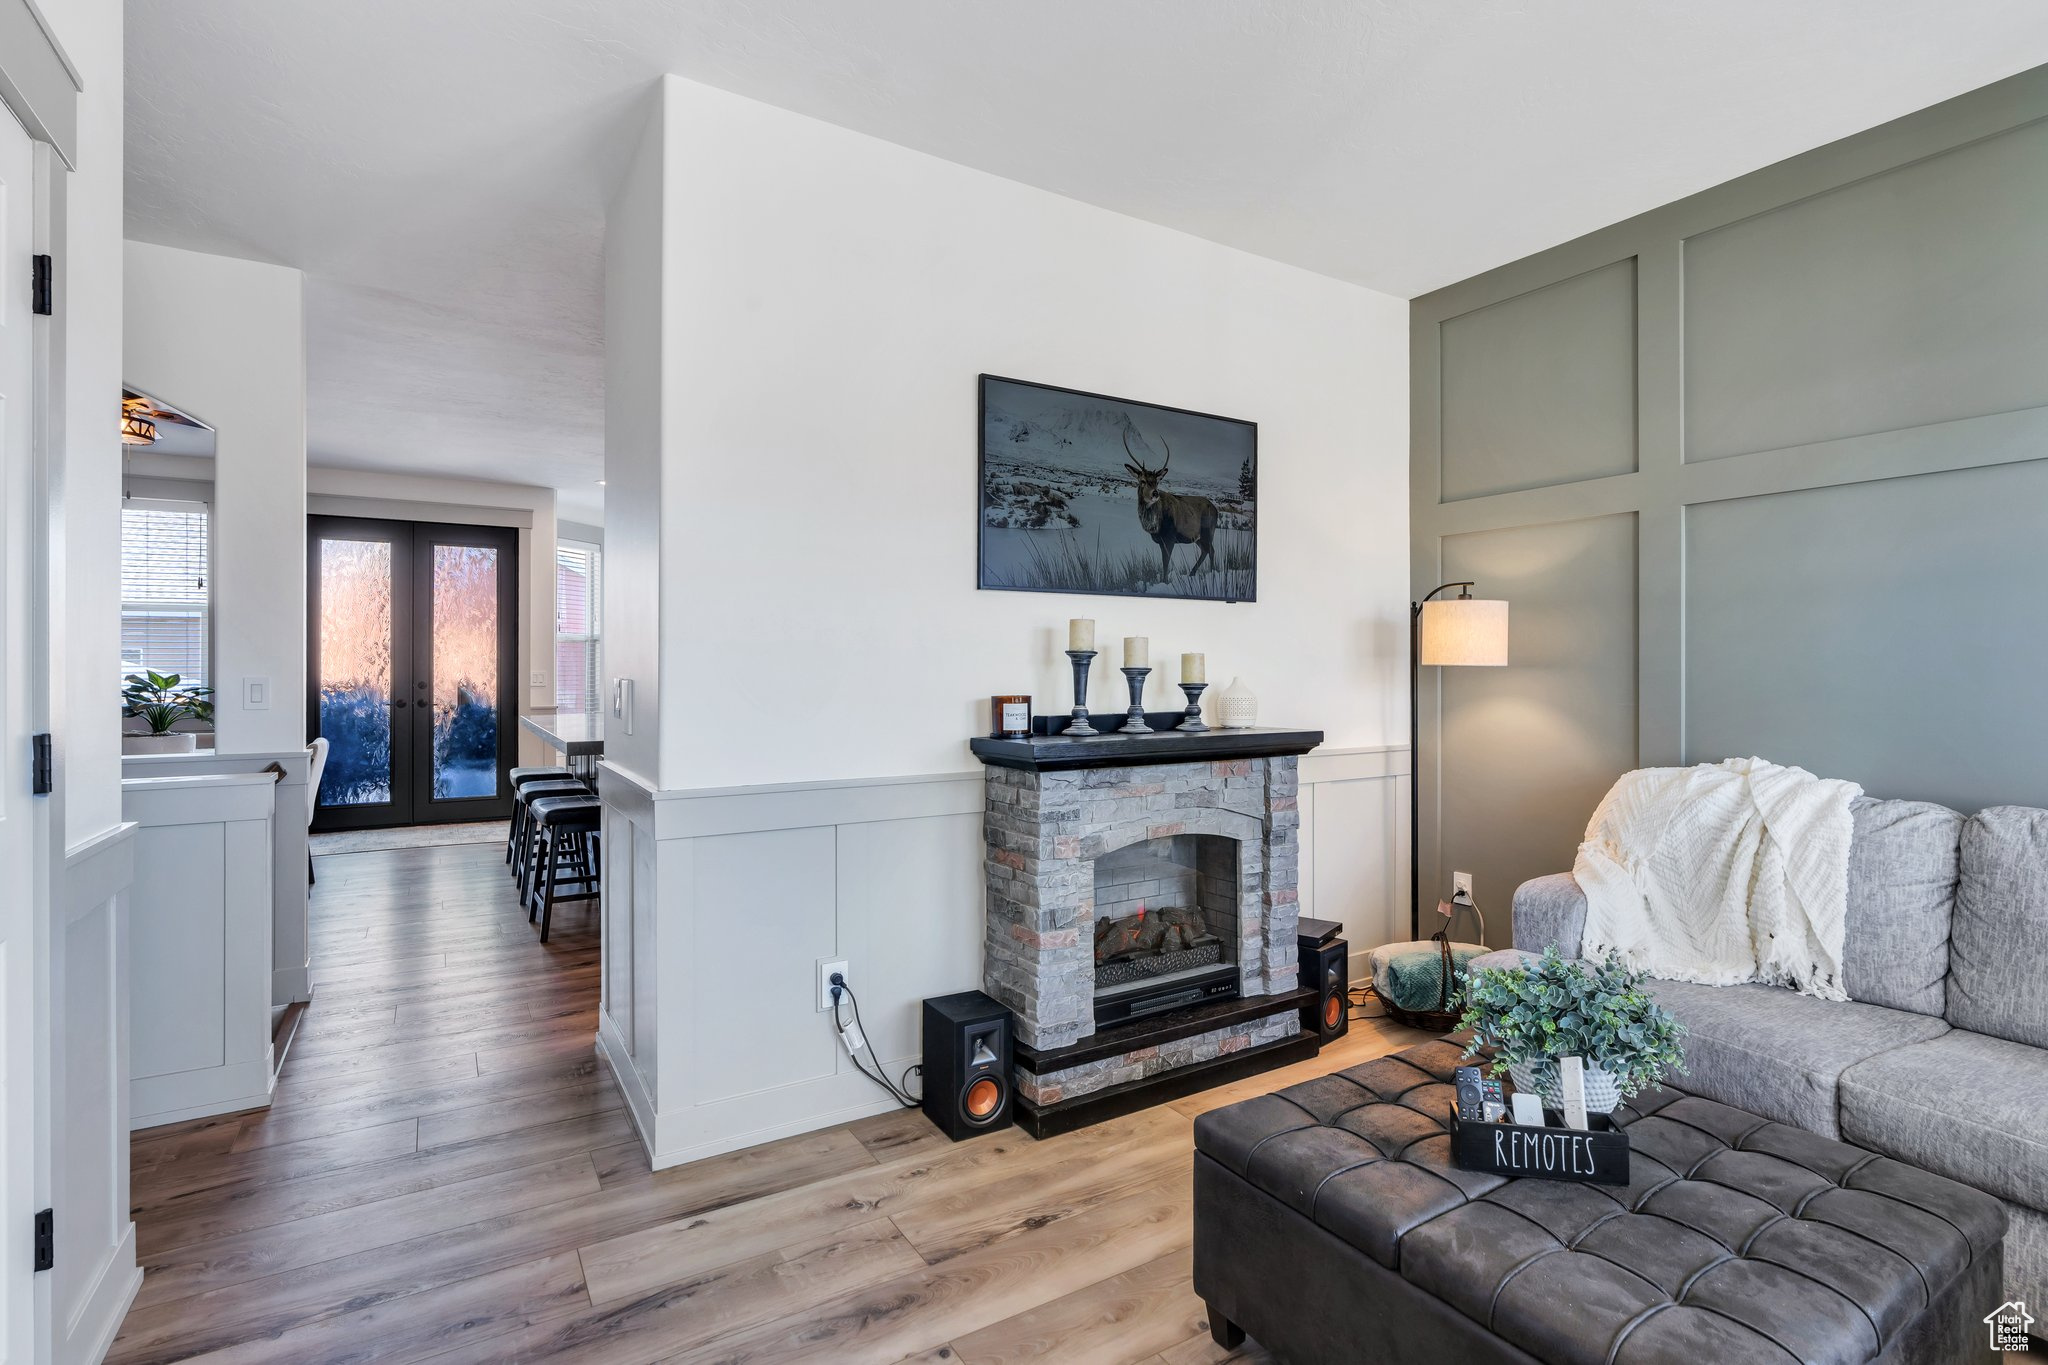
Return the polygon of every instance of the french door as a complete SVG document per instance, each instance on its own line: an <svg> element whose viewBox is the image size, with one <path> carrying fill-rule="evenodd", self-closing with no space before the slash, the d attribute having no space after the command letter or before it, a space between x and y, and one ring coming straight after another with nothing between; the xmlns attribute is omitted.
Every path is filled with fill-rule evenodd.
<svg viewBox="0 0 2048 1365"><path fill-rule="evenodd" d="M309 727L331 743L312 827L322 830L506 818L512 809L506 775L516 750L517 532L507 528L309 515Z"/></svg>

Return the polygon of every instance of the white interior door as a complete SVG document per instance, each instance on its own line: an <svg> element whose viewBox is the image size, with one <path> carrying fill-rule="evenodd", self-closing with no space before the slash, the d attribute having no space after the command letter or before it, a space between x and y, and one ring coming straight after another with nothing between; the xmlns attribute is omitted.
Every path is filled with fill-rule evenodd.
<svg viewBox="0 0 2048 1365"><path fill-rule="evenodd" d="M35 903L32 870L41 851L36 844L31 760L32 686L31 622L35 542L31 396L34 379L30 288L33 250L34 160L30 138L11 113L0 107L0 870L0 1014L0 1208L0 1362L23 1365L33 1360L35 1335L31 1231L35 1205Z"/></svg>

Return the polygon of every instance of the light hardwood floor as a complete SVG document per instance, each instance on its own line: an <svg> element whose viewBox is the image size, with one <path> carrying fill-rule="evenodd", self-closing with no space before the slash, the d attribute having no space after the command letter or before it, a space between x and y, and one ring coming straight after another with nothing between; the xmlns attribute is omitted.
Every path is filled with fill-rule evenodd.
<svg viewBox="0 0 2048 1365"><path fill-rule="evenodd" d="M1205 1109L1411 1044L1423 1035L1370 1019L1312 1061L1041 1143L1012 1130L953 1145L914 1111L890 1114L653 1174L593 1048L598 962L594 912L559 906L550 944L538 945L493 846L453 846L321 856L314 899L315 991L269 1111L176 1125L135 1134L133 1200L146 1279L110 1361L574 1361L1129 1362L1157 1365L1264 1357L1253 1347L1231 1357L1213 1347L1189 1281L1191 1125Z"/></svg>

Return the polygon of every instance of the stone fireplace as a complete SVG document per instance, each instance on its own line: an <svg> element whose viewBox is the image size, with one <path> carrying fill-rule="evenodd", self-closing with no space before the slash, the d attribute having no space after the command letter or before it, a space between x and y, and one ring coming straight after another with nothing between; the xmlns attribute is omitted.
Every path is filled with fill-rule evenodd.
<svg viewBox="0 0 2048 1365"><path fill-rule="evenodd" d="M1301 1035L1298 982L1298 754L1321 740L1315 731L1219 731L1184 736L1169 730L1153 736L974 741L987 767L984 990L1013 1012L1017 1036L1020 1123L1056 1132L1109 1114L1100 1101L1080 1120L1050 1127L1047 1115L1185 1071L1207 1077L1216 1067L1282 1049L1312 1056L1315 1040Z"/></svg>

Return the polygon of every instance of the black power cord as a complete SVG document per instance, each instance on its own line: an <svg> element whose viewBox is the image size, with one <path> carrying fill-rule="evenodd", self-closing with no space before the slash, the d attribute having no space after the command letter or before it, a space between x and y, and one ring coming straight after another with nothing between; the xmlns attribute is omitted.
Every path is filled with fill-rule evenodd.
<svg viewBox="0 0 2048 1365"><path fill-rule="evenodd" d="M922 1064L913 1064L906 1068L899 1083L891 1082L882 1071L878 1057L873 1071L861 1060L860 1049L849 1049L849 1055L857 1070L883 1087L905 1108L919 1108L922 1102L907 1094L911 1074L922 1076ZM843 1035L846 1025L840 1013L840 994L844 995L852 1005L854 1025L865 1040L866 1030L860 1015L857 996L841 974L835 973L829 983L833 990L833 1013L835 1025Z"/></svg>

